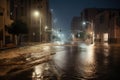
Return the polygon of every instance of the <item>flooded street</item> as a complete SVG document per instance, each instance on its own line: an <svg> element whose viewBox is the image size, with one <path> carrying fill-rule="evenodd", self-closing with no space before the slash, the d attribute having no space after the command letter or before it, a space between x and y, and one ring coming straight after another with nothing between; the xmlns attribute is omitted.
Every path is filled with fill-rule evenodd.
<svg viewBox="0 0 120 80"><path fill-rule="evenodd" d="M119 47L115 45L110 45L106 44L100 45L90 45L78 44L78 46L67 47L63 47L65 48L65 51L58 52L54 57L54 62L56 67L60 72L61 70L61 80L116 80L120 79L120 73L119 75L120 69L120 45Z"/></svg>
<svg viewBox="0 0 120 80"><path fill-rule="evenodd" d="M14 68L5 75L1 76L0 79L1 80L119 80L120 78L120 46L118 45L110 45L106 43L104 44L92 44L88 45L83 43L75 43L77 44L73 44L64 46L51 46L54 51L55 49L56 53L50 59L46 61L46 60L42 63L40 63L40 61L35 62L28 65L29 64L21 64L21 66L14 65L14 67L16 66L19 68ZM1 68L4 73L4 69L7 69L10 67L8 66L6 66L7 68L3 65L2 64ZM10 66L12 66L11 64Z"/></svg>

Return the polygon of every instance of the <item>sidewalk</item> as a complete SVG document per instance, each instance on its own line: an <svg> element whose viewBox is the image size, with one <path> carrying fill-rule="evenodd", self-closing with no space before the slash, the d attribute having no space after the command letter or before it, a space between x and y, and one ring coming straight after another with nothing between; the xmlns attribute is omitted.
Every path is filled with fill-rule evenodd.
<svg viewBox="0 0 120 80"><path fill-rule="evenodd" d="M10 59L21 56L25 55L29 55L33 54L38 53L41 55L41 54L46 53L50 54L54 52L52 51L51 50L46 48L46 50L44 49L48 44L51 45L53 44L51 43L30 43L29 45L25 45L17 46L10 48L5 48L0 51L0 60L3 59Z"/></svg>
<svg viewBox="0 0 120 80"><path fill-rule="evenodd" d="M7 45L6 47L0 48L0 50L5 50L17 48L21 47L30 46L41 44L43 43L33 42L35 43L32 42L30 43L21 43L21 45L17 45L11 44Z"/></svg>

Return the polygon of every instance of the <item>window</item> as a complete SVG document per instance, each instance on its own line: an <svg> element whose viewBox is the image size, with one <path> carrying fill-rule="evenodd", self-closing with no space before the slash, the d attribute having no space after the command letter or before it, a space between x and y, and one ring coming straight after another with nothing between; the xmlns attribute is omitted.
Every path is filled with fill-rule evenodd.
<svg viewBox="0 0 120 80"><path fill-rule="evenodd" d="M112 17L111 14L111 10L109 13L109 19L113 18Z"/></svg>
<svg viewBox="0 0 120 80"><path fill-rule="evenodd" d="M42 4L41 7L42 8L43 8Z"/></svg>
<svg viewBox="0 0 120 80"><path fill-rule="evenodd" d="M116 22L117 26L119 26L120 28L120 16L116 18Z"/></svg>
<svg viewBox="0 0 120 80"><path fill-rule="evenodd" d="M103 23L104 21L104 15L101 15L100 18L100 23Z"/></svg>
<svg viewBox="0 0 120 80"><path fill-rule="evenodd" d="M104 41L108 41L108 33L104 33L103 35L104 39L103 37Z"/></svg>
<svg viewBox="0 0 120 80"><path fill-rule="evenodd" d="M0 12L0 16L3 16L3 12Z"/></svg>
<svg viewBox="0 0 120 80"><path fill-rule="evenodd" d="M22 0L20 2L22 6L24 4L24 0Z"/></svg>
<svg viewBox="0 0 120 80"><path fill-rule="evenodd" d="M120 13L119 11L119 15L120 17Z"/></svg>
<svg viewBox="0 0 120 80"><path fill-rule="evenodd" d="M21 16L24 16L24 9L25 8L21 7Z"/></svg>
<svg viewBox="0 0 120 80"><path fill-rule="evenodd" d="M112 14L112 17L116 16L115 15L114 11Z"/></svg>

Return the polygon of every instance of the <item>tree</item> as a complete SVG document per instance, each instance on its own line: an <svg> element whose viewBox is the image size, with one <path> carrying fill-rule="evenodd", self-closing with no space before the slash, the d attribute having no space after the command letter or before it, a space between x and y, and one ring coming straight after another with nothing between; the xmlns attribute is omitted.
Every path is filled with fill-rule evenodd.
<svg viewBox="0 0 120 80"><path fill-rule="evenodd" d="M10 27L8 31L9 33L17 36L17 42L20 43L21 41L21 37L23 34L27 34L28 32L28 28L27 24L21 21L21 20L17 20L13 22Z"/></svg>
<svg viewBox="0 0 120 80"><path fill-rule="evenodd" d="M18 20L14 22L11 24L10 30L9 28L9 33L16 35L23 34L27 34L28 33L28 29L27 24L21 21L22 20Z"/></svg>

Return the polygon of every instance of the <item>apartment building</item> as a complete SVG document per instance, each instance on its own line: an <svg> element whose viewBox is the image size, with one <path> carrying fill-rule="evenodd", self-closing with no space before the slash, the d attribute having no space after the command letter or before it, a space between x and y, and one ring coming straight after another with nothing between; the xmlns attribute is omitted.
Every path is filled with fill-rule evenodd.
<svg viewBox="0 0 120 80"><path fill-rule="evenodd" d="M29 29L29 33L30 34L26 35L26 37L28 41L39 42L46 42L50 40L50 32L47 32L46 29L51 29L51 13L49 7L49 1L47 0L11 0L11 6L10 8L11 12L10 10L11 14L11 19L16 20L21 20L28 24Z"/></svg>
<svg viewBox="0 0 120 80"><path fill-rule="evenodd" d="M6 46L6 44L10 43L12 41L11 36L6 30L6 27L11 26L9 25L13 22L12 21L10 18L10 8L9 10L10 5L10 1L8 0L0 0L0 46L1 48L5 46Z"/></svg>
<svg viewBox="0 0 120 80"><path fill-rule="evenodd" d="M120 21L120 10L118 9L106 9L106 10L96 16L94 21L95 27L94 25L95 29L95 37L96 41L105 42L115 43L119 43L120 41L120 23L119 25Z"/></svg>
<svg viewBox="0 0 120 80"><path fill-rule="evenodd" d="M119 34L120 34L119 22L120 24L120 9L103 8L87 8L81 12L81 20L84 22L86 22L86 24L82 26L86 27L83 29L87 32L85 33L92 36L90 37L94 38L92 39L99 42L111 42L109 43L113 42L118 43L120 42Z"/></svg>

